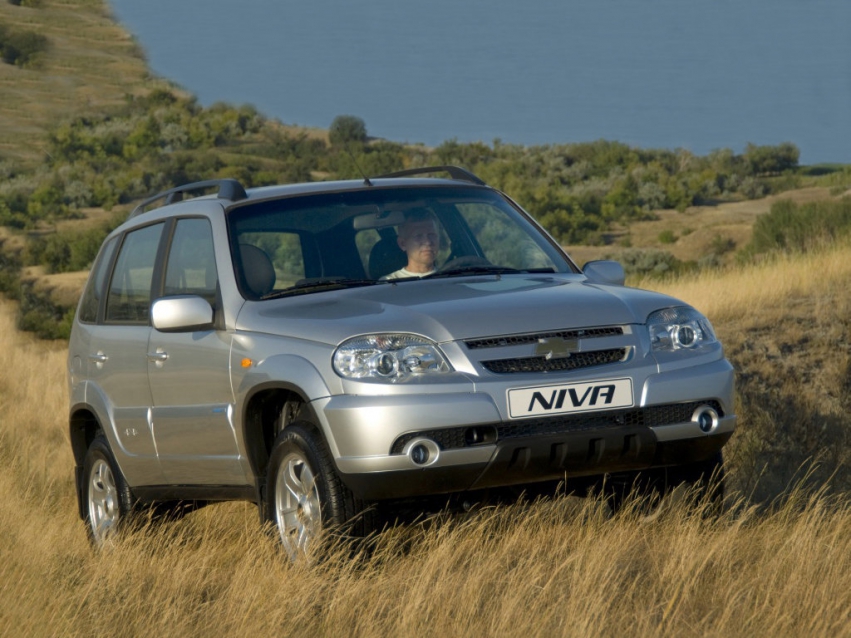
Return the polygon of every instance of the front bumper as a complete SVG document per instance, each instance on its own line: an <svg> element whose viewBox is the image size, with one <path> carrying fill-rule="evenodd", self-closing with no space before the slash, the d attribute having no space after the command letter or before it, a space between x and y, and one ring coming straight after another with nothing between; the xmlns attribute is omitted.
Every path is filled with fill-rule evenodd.
<svg viewBox="0 0 851 638"><path fill-rule="evenodd" d="M690 369L651 374L633 381L636 407L533 418L509 419L504 397L517 383L488 387L488 391L421 393L386 396L343 395L317 402L339 474L348 487L362 499L375 500L447 493L552 480L685 464L708 459L723 447L735 429L736 417L732 414L733 370L724 359ZM432 450L426 462L417 463L410 449L419 441L426 441ZM709 407L717 417L710 429L702 428L697 415Z"/></svg>
<svg viewBox="0 0 851 638"><path fill-rule="evenodd" d="M448 457L446 463L424 467L415 467L406 456L403 468L349 473L340 471L341 478L354 493L365 500L380 500L453 493L486 488L528 484L544 481L575 478L600 475L605 473L646 470L651 468L687 464L707 460L720 450L732 435L730 431L699 438L665 442L658 442L651 429L620 428L608 430L510 440L477 449L475 454L464 451L449 451L441 454L440 458Z"/></svg>

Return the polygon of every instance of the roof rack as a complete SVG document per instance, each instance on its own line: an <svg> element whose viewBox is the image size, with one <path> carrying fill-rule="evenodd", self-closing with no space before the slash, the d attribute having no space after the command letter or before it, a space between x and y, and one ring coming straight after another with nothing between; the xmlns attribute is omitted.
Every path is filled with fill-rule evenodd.
<svg viewBox="0 0 851 638"><path fill-rule="evenodd" d="M435 166L408 169L378 176L376 179L381 178L392 178L444 172L448 173L452 179L464 181L479 185L488 185L483 180L471 172L458 166L447 165Z"/></svg>
<svg viewBox="0 0 851 638"><path fill-rule="evenodd" d="M146 199L136 206L127 218L129 219L145 212L146 207L155 202L165 198L165 205L183 200L184 193L211 188L218 187L217 198L233 201L237 201L248 198L244 188L238 180L231 178L224 178L191 183L167 190Z"/></svg>

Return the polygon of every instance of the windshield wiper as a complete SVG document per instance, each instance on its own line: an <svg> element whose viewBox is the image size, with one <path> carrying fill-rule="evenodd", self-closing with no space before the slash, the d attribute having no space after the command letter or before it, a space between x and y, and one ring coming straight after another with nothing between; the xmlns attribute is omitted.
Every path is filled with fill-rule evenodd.
<svg viewBox="0 0 851 638"><path fill-rule="evenodd" d="M350 288L388 283L386 281L369 279L339 278L328 277L326 278L316 278L303 280L288 288L270 292L260 298L262 300L266 300L330 289Z"/></svg>
<svg viewBox="0 0 851 638"><path fill-rule="evenodd" d="M422 278L435 278L450 277L458 275L491 274L512 274L524 272L513 268L501 266L478 264L474 265L461 266L444 270L440 270Z"/></svg>

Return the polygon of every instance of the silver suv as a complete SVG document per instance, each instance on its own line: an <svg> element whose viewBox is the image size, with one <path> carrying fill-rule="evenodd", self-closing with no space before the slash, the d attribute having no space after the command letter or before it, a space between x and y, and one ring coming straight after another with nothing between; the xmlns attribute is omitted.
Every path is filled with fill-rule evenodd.
<svg viewBox="0 0 851 638"><path fill-rule="evenodd" d="M223 179L177 187L146 200L105 240L80 301L69 345L70 437L75 459L79 509L94 542L101 543L141 504L243 500L255 502L292 556L304 551L323 528L343 526L355 535L368 533L376 524L375 513L439 494L444 502L502 488L560 481L579 492L596 483L629 486L639 476L664 489L683 482L701 485L722 469L721 448L734 432L733 372L707 318L674 298L624 286L624 271L616 261L590 262L581 270L528 214L508 197L461 168L436 166L369 179L244 189L236 180ZM218 192L185 199L184 195L213 188Z"/></svg>

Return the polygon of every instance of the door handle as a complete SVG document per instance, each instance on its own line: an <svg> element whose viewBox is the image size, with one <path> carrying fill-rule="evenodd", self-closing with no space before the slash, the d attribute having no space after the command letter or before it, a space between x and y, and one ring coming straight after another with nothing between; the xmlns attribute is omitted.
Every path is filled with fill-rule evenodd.
<svg viewBox="0 0 851 638"><path fill-rule="evenodd" d="M165 362L168 358L168 354L162 348L158 348L156 352L148 352L147 357L150 362L161 363Z"/></svg>
<svg viewBox="0 0 851 638"><path fill-rule="evenodd" d="M95 354L89 354L88 359L91 363L95 364L98 369L102 368L105 362L107 362L109 357L102 351L99 351Z"/></svg>

